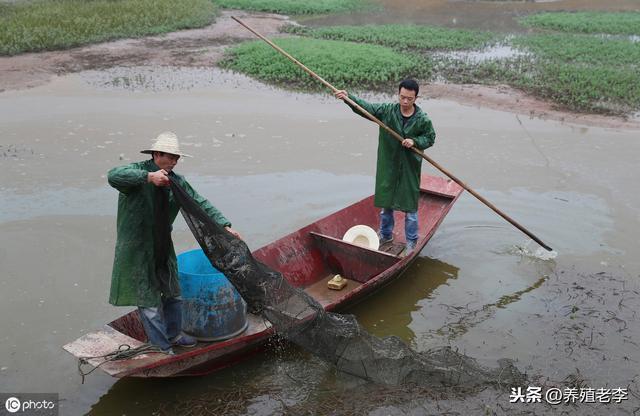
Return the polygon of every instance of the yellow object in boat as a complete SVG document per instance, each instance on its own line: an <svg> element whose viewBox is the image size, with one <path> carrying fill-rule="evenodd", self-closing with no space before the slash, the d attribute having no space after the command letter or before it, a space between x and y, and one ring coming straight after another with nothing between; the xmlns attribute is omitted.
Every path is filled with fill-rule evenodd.
<svg viewBox="0 0 640 416"><path fill-rule="evenodd" d="M329 289L338 290L340 290L346 286L348 281L339 274L336 274L333 278L328 281L327 285Z"/></svg>

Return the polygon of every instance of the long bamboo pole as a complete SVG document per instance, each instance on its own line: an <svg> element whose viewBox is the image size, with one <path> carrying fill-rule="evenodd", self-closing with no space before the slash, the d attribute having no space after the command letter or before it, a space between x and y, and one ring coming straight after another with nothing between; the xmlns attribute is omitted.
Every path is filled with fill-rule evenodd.
<svg viewBox="0 0 640 416"><path fill-rule="evenodd" d="M492 210L548 251L552 251L552 248L547 245L532 233L475 191L446 169L432 159L419 149L412 147L411 150L420 156L467 191ZM319 81L335 93L339 90L307 67L295 58L261 34L237 18L232 16L231 18L247 29L286 57L292 61L311 76ZM405 139L348 97L344 97L344 101L346 102L389 133L397 140L401 142Z"/></svg>

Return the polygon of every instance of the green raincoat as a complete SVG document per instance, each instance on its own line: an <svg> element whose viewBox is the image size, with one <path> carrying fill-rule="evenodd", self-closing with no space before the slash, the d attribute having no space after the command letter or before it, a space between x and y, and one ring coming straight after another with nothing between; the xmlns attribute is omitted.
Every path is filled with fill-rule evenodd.
<svg viewBox="0 0 640 416"><path fill-rule="evenodd" d="M422 158L409 149L405 148L385 130L380 127L377 160L375 194L374 203L376 207L389 208L406 212L415 212L418 207ZM404 128L399 103L392 103L372 104L349 94L352 100L369 112L403 137L414 139L416 149L423 150L433 145L435 141L435 133L431 121L421 108L415 105L415 113ZM353 111L364 117L354 107Z"/></svg>
<svg viewBox="0 0 640 416"><path fill-rule="evenodd" d="M131 306L154 307L160 306L161 292L151 283L155 281L154 232L154 185L147 182L148 173L160 170L152 159L111 169L108 174L108 183L119 191L117 223L117 237L109 302L116 306ZM185 190L209 215L214 221L223 226L231 226L230 222L208 201L197 193L183 177L176 174L179 183ZM177 272L177 261L173 245L170 243L167 263L173 293L163 293L167 297L180 296ZM169 190L169 220L172 225L180 208Z"/></svg>

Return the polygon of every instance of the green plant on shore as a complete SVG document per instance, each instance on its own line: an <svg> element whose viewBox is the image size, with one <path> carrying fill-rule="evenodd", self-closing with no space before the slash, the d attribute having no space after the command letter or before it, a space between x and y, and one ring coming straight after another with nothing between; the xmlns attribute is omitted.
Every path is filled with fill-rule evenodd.
<svg viewBox="0 0 640 416"><path fill-rule="evenodd" d="M398 80L409 76L418 77L429 77L431 68L429 61L419 58L405 55L382 46L357 44L348 42L299 38L280 38L275 43L312 69L320 76L338 88L363 89L369 88L376 89L391 84L395 84ZM293 88L302 88L316 90L323 88L320 83L290 61L263 42L254 41L241 44L229 50L221 66L244 73L264 81Z"/></svg>
<svg viewBox="0 0 640 416"><path fill-rule="evenodd" d="M541 65L530 86L523 82L522 86L529 90L535 89L536 94L562 104L573 109L607 113L624 113L640 108L640 85L637 73L622 69L605 66L578 66L559 63L546 63Z"/></svg>
<svg viewBox="0 0 640 416"><path fill-rule="evenodd" d="M359 42L382 45L404 50L418 49L423 50L459 50L479 48L485 46L489 43L496 40L497 36L489 32L485 32L415 25L388 24L390 25L336 26L330 27L312 28L289 25L284 27L283 31L309 37L325 39Z"/></svg>
<svg viewBox="0 0 640 416"><path fill-rule="evenodd" d="M537 35L517 36L511 40L512 45L520 49L531 52L536 56L544 60L568 63L603 65L608 65L617 67L624 66L636 67L640 74L640 42L633 42L629 40L607 38L585 35L554 34L552 35Z"/></svg>
<svg viewBox="0 0 640 416"><path fill-rule="evenodd" d="M37 0L28 2L0 3L0 55L11 55L33 51L63 49L85 44L121 38L137 37L168 32L182 29L206 26L214 20L216 8L209 0L96 0L60 0L52 1Z"/></svg>
<svg viewBox="0 0 640 416"><path fill-rule="evenodd" d="M502 38L496 34L412 25L361 26L343 26L316 28L289 26L285 31L307 37L344 40L389 46L401 50L407 50L425 54L434 66L432 73L434 77L452 82L488 84L502 83L524 90L534 95L551 100L572 110L613 113L623 113L640 109L640 43L627 40L588 35L560 34L536 35L519 35L503 42L526 53L523 57L479 61L432 53L443 50L478 50Z"/></svg>
<svg viewBox="0 0 640 416"><path fill-rule="evenodd" d="M520 35L507 39L497 34L411 25L315 27L288 26L284 31L302 36L299 40L289 39L286 49L314 69L319 69L326 77L351 88L361 89L395 81L406 76L415 76L421 79L443 79L450 82L488 84L506 84L542 98L551 100L571 110L623 114L640 109L640 43L629 40L589 35L561 34L548 34ZM234 50L234 58L228 58L226 66L267 81L304 88L316 88L318 84L291 64L283 60L276 67L272 60L277 58L275 52L265 55L269 48L260 49L255 45ZM495 44L499 39L506 45L525 53L514 57L485 60L473 60L463 54L443 54L442 50L480 50L487 45ZM356 41L359 47L382 45L390 47L361 53L352 51L354 44L346 41ZM314 38L318 42L331 42L331 59L319 44L310 43ZM399 59L390 54L394 50L404 52ZM388 59L379 59L381 50Z"/></svg>
<svg viewBox="0 0 640 416"><path fill-rule="evenodd" d="M640 35L640 12L546 12L527 16L519 20L523 25L540 28L564 32L574 32L594 34Z"/></svg>
<svg viewBox="0 0 640 416"><path fill-rule="evenodd" d="M312 1L304 0L214 0L215 4L223 8L276 13L291 15L324 14L330 13L345 12L367 9L375 9L374 5L366 0L316 0Z"/></svg>
<svg viewBox="0 0 640 416"><path fill-rule="evenodd" d="M615 114L624 114L640 109L640 84L637 71L622 67L617 68L606 65L588 65L539 60L533 57L522 57L513 59L482 62L454 61L449 60L436 62L434 71L451 82L462 83L496 84L508 84L535 96L553 101L570 110Z"/></svg>
<svg viewBox="0 0 640 416"><path fill-rule="evenodd" d="M538 95L552 100L572 109L587 111L618 113L630 112L640 108L640 43L627 40L605 38L586 35L533 35L516 37L512 41L515 46L526 49L533 53L531 65L521 75L516 85Z"/></svg>

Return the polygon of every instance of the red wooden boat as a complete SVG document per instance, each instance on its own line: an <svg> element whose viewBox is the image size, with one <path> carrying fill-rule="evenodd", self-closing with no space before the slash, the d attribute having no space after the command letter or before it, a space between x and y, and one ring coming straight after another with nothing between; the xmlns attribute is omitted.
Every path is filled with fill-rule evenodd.
<svg viewBox="0 0 640 416"><path fill-rule="evenodd" d="M340 240L348 228L359 223L378 229L379 209L375 208L371 196L315 222L253 252L255 258L281 273L293 285L303 288L327 310L335 311L361 300L368 294L380 288L401 274L425 246L464 189L452 181L423 174L418 208L420 237L415 250L407 256L401 256L404 246L404 218L397 217L393 243L387 243L375 251ZM165 377L203 375L228 366L260 350L274 331L270 324L259 317L249 314L249 325L244 332L228 340L208 343L201 342L195 347L187 349L176 349L176 355L153 353L144 354L125 360L103 362L103 359L91 359L87 361L113 377ZM136 309L113 321L100 330L86 335L62 347L78 358L101 356L118 349L120 345L126 344L134 348L145 344L146 337ZM327 283L337 272L348 279L348 285L339 291L327 289Z"/></svg>

